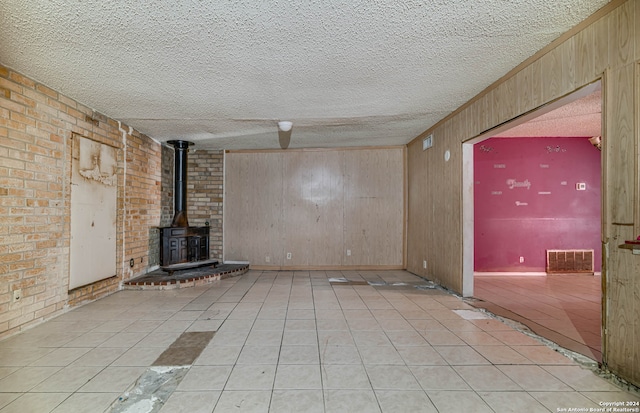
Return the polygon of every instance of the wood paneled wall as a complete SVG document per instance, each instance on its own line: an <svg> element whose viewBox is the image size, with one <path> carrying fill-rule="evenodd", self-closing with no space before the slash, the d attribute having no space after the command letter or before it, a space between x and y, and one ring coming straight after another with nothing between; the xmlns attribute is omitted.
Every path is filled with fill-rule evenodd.
<svg viewBox="0 0 640 413"><path fill-rule="evenodd" d="M640 233L640 108L640 1L614 0L588 19L524 62L459 109L410 143L408 147L408 270L435 280L458 292L462 292L464 247L462 206L463 202L463 143L508 121L564 96L600 78L603 83L603 263L604 319L605 324L604 363L613 373L640 386L640 289L640 256L617 246L627 240L636 238ZM433 133L434 147L422 152L422 137ZM452 158L446 163L442 153L448 148ZM423 268L423 260L427 260L427 269Z"/></svg>
<svg viewBox="0 0 640 413"><path fill-rule="evenodd" d="M386 148L325 150L249 151L228 151L225 158L224 251L225 260L249 260L253 268L395 268L404 268L405 223L404 208L404 147Z"/></svg>

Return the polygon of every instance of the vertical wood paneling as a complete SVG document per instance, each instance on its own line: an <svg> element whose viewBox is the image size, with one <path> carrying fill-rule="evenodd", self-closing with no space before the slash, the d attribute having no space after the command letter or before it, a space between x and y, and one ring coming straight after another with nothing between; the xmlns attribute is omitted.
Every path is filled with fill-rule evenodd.
<svg viewBox="0 0 640 413"><path fill-rule="evenodd" d="M634 125L635 114L634 109L634 65L628 65L623 68L607 71L606 115L607 119L605 144L606 166L605 174L606 178L605 192L607 219L608 224L622 223L626 224L633 223L635 206L634 199L636 195L634 190L636 167Z"/></svg>
<svg viewBox="0 0 640 413"><path fill-rule="evenodd" d="M636 23L631 25L633 41L633 47L634 52L633 56L633 61L637 61L640 60L640 26ZM640 22L640 4L636 1L634 2L630 2L632 9L632 15L631 22Z"/></svg>
<svg viewBox="0 0 640 413"><path fill-rule="evenodd" d="M576 86L575 77L576 79L576 71L575 67L576 65L575 46L574 42L575 40L575 36L570 38L558 47L558 52L561 56L562 62L562 73L561 92L562 94L574 90Z"/></svg>
<svg viewBox="0 0 640 413"><path fill-rule="evenodd" d="M224 256L226 260L249 260L254 265L283 265L282 256L283 250L282 237L283 153L227 153L225 161ZM265 262L268 256L271 263Z"/></svg>
<svg viewBox="0 0 640 413"><path fill-rule="evenodd" d="M402 165L404 155L402 149L385 151L377 150L349 151L344 152L345 166L345 181L344 185L345 199L345 249L351 250L351 256L345 256L345 265L402 265L403 257L403 231L404 213L403 184L404 173Z"/></svg>
<svg viewBox="0 0 640 413"><path fill-rule="evenodd" d="M226 260L249 260L253 266L302 268L309 267L373 266L403 268L405 245L404 235L405 205L404 192L405 164L403 148L260 152L230 152L225 155L225 208L224 251ZM352 256L346 257L346 249L352 250ZM287 259L287 253L291 253L291 259Z"/></svg>
<svg viewBox="0 0 640 413"><path fill-rule="evenodd" d="M533 109L531 92L532 88L532 67L528 66L515 75L516 87L515 95L517 98L517 113L525 113Z"/></svg>
<svg viewBox="0 0 640 413"><path fill-rule="evenodd" d="M542 89L542 102L548 102L560 96L562 89L562 55L560 50L557 48L544 55L541 59Z"/></svg>
<svg viewBox="0 0 640 413"><path fill-rule="evenodd" d="M610 30L609 43L609 60L612 67L618 67L632 62L634 42L633 32L640 22L632 20L633 16L633 5L634 1L630 1L619 7L613 12L610 18L610 24L615 30Z"/></svg>
<svg viewBox="0 0 640 413"><path fill-rule="evenodd" d="M595 22L592 26L594 30L593 47L595 71L596 74L602 74L609 66L609 47L610 27L611 13Z"/></svg>
<svg viewBox="0 0 640 413"><path fill-rule="evenodd" d="M537 108L543 104L543 84L542 63L541 59L537 60L530 65L532 72L531 76L532 80L531 87L531 102L533 108Z"/></svg>
<svg viewBox="0 0 640 413"><path fill-rule="evenodd" d="M337 266L342 264L343 246L342 234L344 209L344 192L343 185L344 153L337 151L328 151L324 152L291 152L284 159L284 179L287 184L284 189L283 201L284 209L283 221L284 227L284 241L285 265L298 266ZM292 260L286 259L286 252L291 252Z"/></svg>
<svg viewBox="0 0 640 413"><path fill-rule="evenodd" d="M576 53L576 84L586 84L596 78L594 50L592 46L594 42L594 35L595 29L593 25L576 34L574 42Z"/></svg>
<svg viewBox="0 0 640 413"><path fill-rule="evenodd" d="M426 241L426 215L430 206L425 201L427 197L426 188L426 170L425 153L422 149L422 145L421 141L414 141L409 145L407 157L408 161L408 205L407 228L407 269L411 272L425 277L427 273L423 266L423 262L426 258L425 251L429 245Z"/></svg>

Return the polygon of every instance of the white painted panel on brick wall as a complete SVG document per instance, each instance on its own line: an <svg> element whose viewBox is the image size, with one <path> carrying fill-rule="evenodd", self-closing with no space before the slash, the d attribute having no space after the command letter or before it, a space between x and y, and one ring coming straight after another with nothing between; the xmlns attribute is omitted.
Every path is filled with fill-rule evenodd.
<svg viewBox="0 0 640 413"><path fill-rule="evenodd" d="M117 158L117 149L79 136L74 136L73 149L71 193L71 228L69 289L80 287L116 275L116 242Z"/></svg>

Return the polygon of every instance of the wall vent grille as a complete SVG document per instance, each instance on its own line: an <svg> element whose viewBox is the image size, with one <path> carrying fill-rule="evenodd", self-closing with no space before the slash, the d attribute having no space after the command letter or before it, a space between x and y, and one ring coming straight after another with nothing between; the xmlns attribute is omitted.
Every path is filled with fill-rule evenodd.
<svg viewBox="0 0 640 413"><path fill-rule="evenodd" d="M574 273L594 273L594 250L547 250L547 263L546 272L551 274Z"/></svg>

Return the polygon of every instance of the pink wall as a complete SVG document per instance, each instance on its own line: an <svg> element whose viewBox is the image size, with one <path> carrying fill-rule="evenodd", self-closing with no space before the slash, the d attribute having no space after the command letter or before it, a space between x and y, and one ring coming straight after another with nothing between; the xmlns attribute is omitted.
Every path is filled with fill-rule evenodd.
<svg viewBox="0 0 640 413"><path fill-rule="evenodd" d="M588 138L492 138L474 145L475 272L545 272L547 249L594 249L595 271L601 271L601 194L600 187L601 165L601 153L588 142ZM576 190L576 183L586 183L586 190ZM524 257L524 263L520 263L520 257Z"/></svg>

